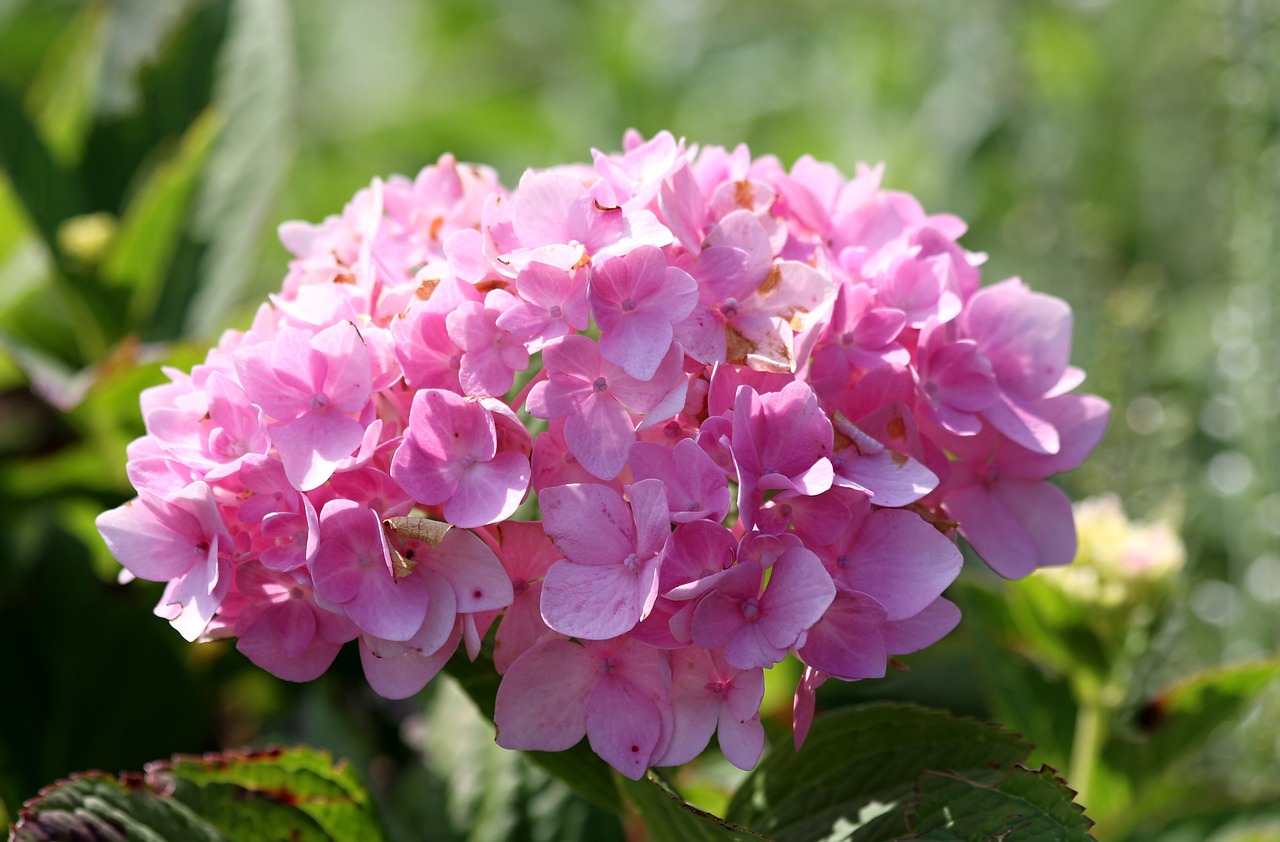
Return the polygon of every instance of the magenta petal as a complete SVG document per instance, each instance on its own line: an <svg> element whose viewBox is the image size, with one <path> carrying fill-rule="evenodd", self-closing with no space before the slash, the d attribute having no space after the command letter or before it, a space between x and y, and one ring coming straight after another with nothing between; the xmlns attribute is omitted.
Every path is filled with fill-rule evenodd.
<svg viewBox="0 0 1280 842"><path fill-rule="evenodd" d="M1048 483L1029 480L1004 479L989 486L973 485L949 491L944 498L944 507L950 516L960 523L960 531L988 565L1005 578L1016 579L1028 575L1037 567L1068 564L1074 556L1076 548L1074 520L1069 499L1061 489Z"/></svg>
<svg viewBox="0 0 1280 842"><path fill-rule="evenodd" d="M610 487L590 483L548 487L539 496L546 532L569 560L582 565L612 565L624 559L635 548L635 530L633 516L620 495Z"/></svg>
<svg viewBox="0 0 1280 842"><path fill-rule="evenodd" d="M514 597L511 581L501 563L486 543L474 534L463 529L450 529L439 546L430 550L422 562L432 572L446 580L454 590L458 612L470 614L501 609L511 604Z"/></svg>
<svg viewBox="0 0 1280 842"><path fill-rule="evenodd" d="M1035 453L1051 455L1057 453L1060 448L1059 434L1053 425L1024 402L1003 392L999 399L985 410L982 415L995 428L1019 445Z"/></svg>
<svg viewBox="0 0 1280 842"><path fill-rule="evenodd" d="M364 427L356 421L345 416L326 413L306 413L293 420L273 423L268 428L272 442L279 453L289 482L300 491L309 491L320 486L331 477L338 464L360 446L364 435Z"/></svg>
<svg viewBox="0 0 1280 842"><path fill-rule="evenodd" d="M543 581L541 610L543 618L549 627L563 634L587 640L604 640L629 632L640 619L644 606L638 592L637 575L622 565L591 566L561 561L552 565Z"/></svg>
<svg viewBox="0 0 1280 842"><path fill-rule="evenodd" d="M419 654L411 650L388 656L380 656L373 650L377 643L362 636L360 643L361 661L366 679L375 692L386 698L395 699L408 698L422 689L443 667L451 657L461 637L461 624L455 624L453 633L439 650L426 654Z"/></svg>
<svg viewBox="0 0 1280 842"><path fill-rule="evenodd" d="M419 575L396 580L390 569L382 568L363 577L359 593L352 599L342 604L343 609L351 620L364 632L383 639L401 641L412 637L419 629L427 613L428 590L424 578Z"/></svg>
<svg viewBox="0 0 1280 842"><path fill-rule="evenodd" d="M886 609L888 618L897 620L916 615L937 598L959 573L962 565L962 556L953 543L912 511L880 509L872 512L858 536L849 565L841 578L849 588L875 598Z"/></svg>
<svg viewBox="0 0 1280 842"><path fill-rule="evenodd" d="M581 645L555 638L542 640L514 661L504 675L496 695L494 719L497 727L497 744L508 749L560 751L574 746L586 733L587 701L598 680L595 659Z"/></svg>
<svg viewBox="0 0 1280 842"><path fill-rule="evenodd" d="M810 628L800 654L805 663L822 671L846 680L883 677L886 671L887 657L886 647L880 629L886 618L885 609L873 598L861 593L841 591L819 622Z"/></svg>
<svg viewBox="0 0 1280 842"><path fill-rule="evenodd" d="M588 739L593 751L626 777L636 780L642 777L649 766L662 735L661 715L652 699L631 682L606 676L599 682L587 703L585 720Z"/></svg>
<svg viewBox="0 0 1280 842"><path fill-rule="evenodd" d="M593 395L585 401L579 413L568 418L565 425L565 441L570 451L583 467L594 476L606 480L614 478L625 466L630 446L635 442L635 430L629 414L615 399L604 395Z"/></svg>
<svg viewBox="0 0 1280 842"><path fill-rule="evenodd" d="M836 588L820 559L813 552L800 548L792 548L784 552L773 565L772 573L762 599L762 618L759 624L763 634L772 645L785 649L795 644L800 635L820 618L836 596Z"/></svg>
<svg viewBox="0 0 1280 842"><path fill-rule="evenodd" d="M886 622L880 629L888 655L910 654L925 648L940 640L957 626L962 614L957 606L944 598L940 597L914 616L900 620Z"/></svg>
<svg viewBox="0 0 1280 842"><path fill-rule="evenodd" d="M456 493L445 505L444 513L447 520L458 527L471 528L505 520L515 512L527 491L530 479L530 461L518 452L507 451L496 455L491 461L474 463L461 473Z"/></svg>
<svg viewBox="0 0 1280 842"><path fill-rule="evenodd" d="M754 768L762 753L765 741L765 732L758 713L750 718L741 720L732 715L726 706L720 713L717 731L719 745L727 760L739 769L748 770Z"/></svg>

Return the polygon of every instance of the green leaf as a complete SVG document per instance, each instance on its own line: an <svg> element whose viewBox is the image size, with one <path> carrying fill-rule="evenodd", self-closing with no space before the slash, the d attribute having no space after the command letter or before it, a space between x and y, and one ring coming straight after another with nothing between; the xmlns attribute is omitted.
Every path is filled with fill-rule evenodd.
<svg viewBox="0 0 1280 842"><path fill-rule="evenodd" d="M919 801L908 811L908 824L925 839L952 839L1053 840L1080 842L1092 839L1088 832L1094 823L1084 815L1083 808L1074 803L1074 792L1046 766L1035 772L1016 766L994 783L970 779L960 774L931 772L922 776L918 785Z"/></svg>
<svg viewBox="0 0 1280 842"><path fill-rule="evenodd" d="M147 769L148 779L175 782L175 794L233 838L285 838L283 834L264 832L264 828L306 829L303 838L327 839L344 842L383 839L382 832L372 812L370 797L345 761L335 764L329 754L306 748L292 748L240 753L233 752L197 757L177 757L166 764L157 764Z"/></svg>
<svg viewBox="0 0 1280 842"><path fill-rule="evenodd" d="M1131 750L1125 751L1120 759L1131 775L1141 780L1149 780L1169 770L1172 765L1203 746L1216 728L1234 718L1270 684L1280 677L1280 658L1273 657L1224 666L1192 674L1162 692L1141 711L1139 724L1145 731L1145 740Z"/></svg>
<svg viewBox="0 0 1280 842"><path fill-rule="evenodd" d="M94 107L96 92L107 44L106 34L111 12L106 3L94 2L84 5L62 32L42 63L38 75L27 92L26 103L43 138L56 158L66 164L73 164L81 154Z"/></svg>
<svg viewBox="0 0 1280 842"><path fill-rule="evenodd" d="M64 219L81 215L88 210L79 185L72 174L59 163L42 140L16 97L0 85L0 165L7 171L11 185L51 253L58 255L58 229Z"/></svg>
<svg viewBox="0 0 1280 842"><path fill-rule="evenodd" d="M211 337L219 331L252 277L261 245L261 232L270 225L274 199L287 173L294 151L298 84L292 20L286 0L240 0L233 5L229 36L219 59L219 71L213 103L228 116L225 129L211 155L200 188L194 238L206 247L199 271L200 282L184 311L186 334Z"/></svg>
<svg viewBox="0 0 1280 842"><path fill-rule="evenodd" d="M816 719L802 751L792 751L789 736L771 750L735 794L728 811L729 820L780 840L837 839L893 839L904 831L903 811L921 774L928 771L955 771L978 775L1004 769L1024 760L1031 750L1016 735L991 725L909 705L880 703L839 710Z"/></svg>
<svg viewBox="0 0 1280 842"><path fill-rule="evenodd" d="M181 757L149 765L143 774L125 774L118 779L98 772L79 775L48 788L24 807L12 838L17 842L35 842L49 839L86 838L113 840L188 840L204 842L245 839L284 839L323 842L374 842L385 838L371 810L368 793L343 762L335 764L328 754L306 748L211 754L200 757Z"/></svg>
<svg viewBox="0 0 1280 842"><path fill-rule="evenodd" d="M193 842L226 842L226 838L209 822L196 815L181 801L162 795L136 775L120 780L103 773L93 772L59 782L25 805L11 834L11 842L45 842L52 839L137 840L148 842L183 839Z"/></svg>
<svg viewBox="0 0 1280 842"><path fill-rule="evenodd" d="M691 842L717 842L721 840L757 840L769 838L691 806L665 787L651 775L634 781L619 775L614 775L619 791L641 818L648 837L654 839L687 840Z"/></svg>
<svg viewBox="0 0 1280 842"><path fill-rule="evenodd" d="M145 324L152 318L182 233L188 210L203 167L223 124L220 113L210 107L190 126L171 156L157 166L133 197L126 211L102 267L104 279L110 284L130 290L129 314L131 324Z"/></svg>

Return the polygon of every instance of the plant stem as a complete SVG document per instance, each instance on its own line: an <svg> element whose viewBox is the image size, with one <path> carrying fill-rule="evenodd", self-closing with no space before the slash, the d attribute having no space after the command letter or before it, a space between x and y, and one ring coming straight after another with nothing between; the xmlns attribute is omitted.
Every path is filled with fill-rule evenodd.
<svg viewBox="0 0 1280 842"><path fill-rule="evenodd" d="M1071 786L1077 790L1077 801L1087 808L1090 804L1091 782L1105 738L1105 720L1109 712L1101 699L1101 694L1095 688L1092 692L1079 694L1079 704L1069 764L1069 781Z"/></svg>

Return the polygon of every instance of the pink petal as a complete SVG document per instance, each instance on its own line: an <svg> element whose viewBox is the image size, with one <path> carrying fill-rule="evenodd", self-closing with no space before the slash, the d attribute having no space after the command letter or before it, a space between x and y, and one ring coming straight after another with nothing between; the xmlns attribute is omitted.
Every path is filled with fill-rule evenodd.
<svg viewBox="0 0 1280 842"><path fill-rule="evenodd" d="M880 629L888 655L911 654L939 641L957 626L962 614L957 606L944 598L940 597L913 617L888 621Z"/></svg>
<svg viewBox="0 0 1280 842"><path fill-rule="evenodd" d="M587 701L598 680L595 658L580 645L566 640L553 638L542 640L514 661L504 675L496 696L494 717L497 728L497 744L508 749L559 751L572 747L586 734Z"/></svg>
<svg viewBox="0 0 1280 842"><path fill-rule="evenodd" d="M623 559L635 549L635 529L633 516L620 495L610 487L594 484L573 484L546 488L539 496L546 532L570 561L585 565L612 565Z"/></svg>
<svg viewBox="0 0 1280 842"><path fill-rule="evenodd" d="M587 704L585 717L587 734L592 750L626 777L636 780L642 777L652 761L662 735L661 714L649 696L630 682L606 676L598 683Z"/></svg>
<svg viewBox="0 0 1280 842"><path fill-rule="evenodd" d="M638 592L637 575L619 563L602 566L577 564L569 561L561 561L552 565L543 581L541 610L543 618L549 627L565 635L590 640L605 640L628 632L639 622L644 606Z"/></svg>

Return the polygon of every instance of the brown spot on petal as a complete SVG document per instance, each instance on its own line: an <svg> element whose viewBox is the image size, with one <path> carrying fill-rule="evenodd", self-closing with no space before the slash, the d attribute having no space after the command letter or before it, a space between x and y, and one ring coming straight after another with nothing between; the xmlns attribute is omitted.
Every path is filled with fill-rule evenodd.
<svg viewBox="0 0 1280 842"><path fill-rule="evenodd" d="M754 208L755 200L755 191L753 186L749 180L743 180L735 183L734 188L734 202L740 208L749 210Z"/></svg>
<svg viewBox="0 0 1280 842"><path fill-rule="evenodd" d="M889 454L892 461L896 467L900 468L906 465L910 458L896 451L889 450Z"/></svg>
<svg viewBox="0 0 1280 842"><path fill-rule="evenodd" d="M762 296L767 295L775 290L780 286L782 278L780 266L774 263L769 272L758 288L757 292Z"/></svg>
<svg viewBox="0 0 1280 842"><path fill-rule="evenodd" d="M727 362L740 365L746 365L747 356L756 350L755 345L746 338L743 334L730 324L725 324Z"/></svg>
<svg viewBox="0 0 1280 842"><path fill-rule="evenodd" d="M593 200L594 205L599 211L608 213L621 211L621 208L618 206L606 207L600 204L598 200Z"/></svg>
<svg viewBox="0 0 1280 842"><path fill-rule="evenodd" d="M497 278L482 281L475 283L474 286L479 292L486 293L495 289L501 289L505 290L509 288L508 282L504 279Z"/></svg>
<svg viewBox="0 0 1280 842"><path fill-rule="evenodd" d="M445 221L444 216L438 216L430 223L429 234L430 239L434 241L438 240L440 231L442 228Z"/></svg>
<svg viewBox="0 0 1280 842"><path fill-rule="evenodd" d="M804 308L796 307L790 317L789 323L793 331L797 333L805 329L805 321L803 317L809 312Z"/></svg>
<svg viewBox="0 0 1280 842"><path fill-rule="evenodd" d="M590 263L591 257L589 253L584 248L581 259L570 268L575 269L582 268Z"/></svg>
<svg viewBox="0 0 1280 842"><path fill-rule="evenodd" d="M332 282L336 284L355 284L356 282L354 275L347 273L342 273L334 276Z"/></svg>
<svg viewBox="0 0 1280 842"><path fill-rule="evenodd" d="M834 439L833 443L834 451L838 452L848 447L853 446L856 451L861 455L861 451L857 447L854 439L845 434L837 428L834 431Z"/></svg>
<svg viewBox="0 0 1280 842"><path fill-rule="evenodd" d="M894 441L905 441L907 434L906 425L902 418L898 417L893 417L886 425L886 432Z"/></svg>
<svg viewBox="0 0 1280 842"><path fill-rule="evenodd" d="M439 278L430 278L422 281L414 294L416 298L425 301L429 299L441 282Z"/></svg>

